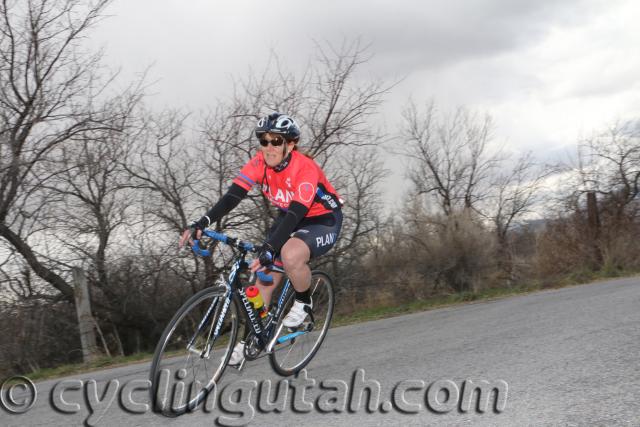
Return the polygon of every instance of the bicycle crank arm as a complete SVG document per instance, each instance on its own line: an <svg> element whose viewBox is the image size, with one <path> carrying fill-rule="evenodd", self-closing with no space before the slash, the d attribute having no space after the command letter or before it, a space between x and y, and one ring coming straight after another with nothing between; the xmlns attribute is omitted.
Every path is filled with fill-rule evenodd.
<svg viewBox="0 0 640 427"><path fill-rule="evenodd" d="M277 343L280 344L293 339L301 335L303 335L307 333L307 331L297 331L277 338Z"/></svg>
<svg viewBox="0 0 640 427"><path fill-rule="evenodd" d="M281 332L284 325L281 322L280 324L275 334L274 334L272 339L268 344L265 350L267 353L271 353L273 350L277 342L278 337Z"/></svg>
<svg viewBox="0 0 640 427"><path fill-rule="evenodd" d="M239 372L241 372L243 369L247 360L246 358L243 358L241 362L237 365L228 365L229 367L234 369L238 371Z"/></svg>

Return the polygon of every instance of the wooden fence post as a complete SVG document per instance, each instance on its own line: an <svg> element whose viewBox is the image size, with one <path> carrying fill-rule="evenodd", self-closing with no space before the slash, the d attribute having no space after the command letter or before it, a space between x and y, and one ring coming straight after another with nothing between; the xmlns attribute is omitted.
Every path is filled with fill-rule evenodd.
<svg viewBox="0 0 640 427"><path fill-rule="evenodd" d="M594 260L598 268L602 268L603 258L599 243L600 231L600 221L596 195L595 191L589 191L587 194L587 215L589 231L589 238Z"/></svg>
<svg viewBox="0 0 640 427"><path fill-rule="evenodd" d="M94 359L97 355L96 337L94 328L94 324L92 316L89 293L86 277L83 270L75 266L72 271L73 275L75 302L79 327L82 350L83 358L83 362L87 363Z"/></svg>

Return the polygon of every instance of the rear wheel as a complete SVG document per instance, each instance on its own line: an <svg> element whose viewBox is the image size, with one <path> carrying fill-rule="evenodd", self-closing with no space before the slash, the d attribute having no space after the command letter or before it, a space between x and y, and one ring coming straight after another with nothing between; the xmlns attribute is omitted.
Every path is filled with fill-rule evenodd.
<svg viewBox="0 0 640 427"><path fill-rule="evenodd" d="M292 288L285 304L281 317L278 321L276 345L270 355L270 359L273 369L282 376L289 376L295 374L305 367L312 359L320 347L327 333L332 317L334 305L334 293L332 281L326 273L315 271L312 274L311 284L312 312L298 328L290 329L282 325L282 321L294 302L294 293Z"/></svg>
<svg viewBox="0 0 640 427"><path fill-rule="evenodd" d="M164 331L157 345L150 370L151 392L151 401L153 410L167 416L177 416L194 409L203 402L220 379L231 355L236 340L238 327L238 308L235 299L227 301L226 288L207 288L195 294L178 310ZM220 328L218 338L213 342L214 330L222 316L223 322ZM228 307L223 308L228 301ZM215 398L215 393L210 394Z"/></svg>

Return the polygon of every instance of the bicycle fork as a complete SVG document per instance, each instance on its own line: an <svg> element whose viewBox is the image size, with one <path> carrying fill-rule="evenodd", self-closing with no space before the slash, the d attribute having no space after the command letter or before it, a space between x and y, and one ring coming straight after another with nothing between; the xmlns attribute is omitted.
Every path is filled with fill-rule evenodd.
<svg viewBox="0 0 640 427"><path fill-rule="evenodd" d="M220 301L220 297L215 297L198 327L195 333L187 345L187 350L201 358L209 358L211 350L218 336L226 316L227 311L231 301L230 295L228 295L224 300L220 315L216 324L215 325L211 324L202 349L194 348L194 344L198 336L202 333L204 328L210 320Z"/></svg>

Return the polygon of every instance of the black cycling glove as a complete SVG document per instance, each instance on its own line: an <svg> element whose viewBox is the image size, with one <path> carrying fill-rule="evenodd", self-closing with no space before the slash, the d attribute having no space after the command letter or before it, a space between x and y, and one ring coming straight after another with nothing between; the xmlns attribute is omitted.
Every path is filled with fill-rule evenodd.
<svg viewBox="0 0 640 427"><path fill-rule="evenodd" d="M268 243L264 243L258 251L258 259L261 265L266 267L270 266L274 263L276 254L274 249Z"/></svg>
<svg viewBox="0 0 640 427"><path fill-rule="evenodd" d="M189 228L191 231L191 236L193 240L197 240L197 232L198 230L202 231L210 225L209 217L207 216L203 216L202 218L197 221L194 221L191 225L190 223Z"/></svg>

